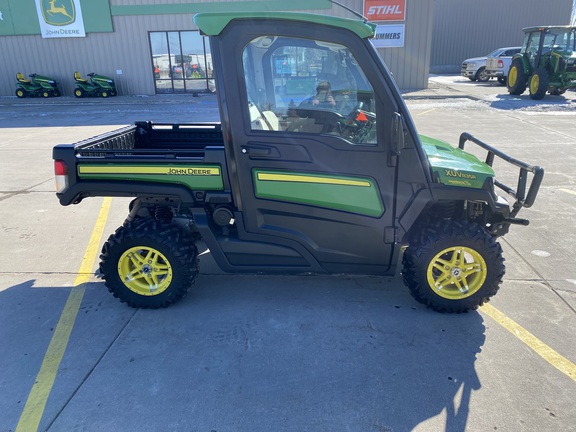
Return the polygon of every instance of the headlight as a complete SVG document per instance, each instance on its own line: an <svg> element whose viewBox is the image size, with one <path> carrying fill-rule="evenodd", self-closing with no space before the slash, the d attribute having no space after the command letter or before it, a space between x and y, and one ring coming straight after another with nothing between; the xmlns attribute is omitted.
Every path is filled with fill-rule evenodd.
<svg viewBox="0 0 576 432"><path fill-rule="evenodd" d="M468 65L470 67L476 67L476 63L474 62L469 62Z"/></svg>

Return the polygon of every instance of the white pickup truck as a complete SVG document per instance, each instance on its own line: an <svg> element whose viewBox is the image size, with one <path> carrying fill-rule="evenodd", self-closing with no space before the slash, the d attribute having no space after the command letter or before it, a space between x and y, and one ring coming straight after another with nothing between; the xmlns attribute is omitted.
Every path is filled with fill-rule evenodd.
<svg viewBox="0 0 576 432"><path fill-rule="evenodd" d="M512 56L520 52L521 47L510 47L506 48L502 48L500 53L488 57L486 63L485 74L491 78L497 78L498 82L503 85L506 85L508 73L512 60Z"/></svg>

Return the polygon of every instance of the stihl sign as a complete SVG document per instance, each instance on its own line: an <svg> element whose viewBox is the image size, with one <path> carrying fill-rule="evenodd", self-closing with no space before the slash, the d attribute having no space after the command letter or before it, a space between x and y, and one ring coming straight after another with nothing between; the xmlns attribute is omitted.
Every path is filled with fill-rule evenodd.
<svg viewBox="0 0 576 432"><path fill-rule="evenodd" d="M405 21L405 12L406 0L364 0L364 16L370 21Z"/></svg>

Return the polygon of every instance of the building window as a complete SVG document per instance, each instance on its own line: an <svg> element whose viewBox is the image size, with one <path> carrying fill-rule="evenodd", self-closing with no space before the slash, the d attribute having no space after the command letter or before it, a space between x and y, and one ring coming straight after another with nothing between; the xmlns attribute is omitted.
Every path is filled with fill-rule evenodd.
<svg viewBox="0 0 576 432"><path fill-rule="evenodd" d="M214 91L213 67L209 45L205 43L205 39L196 31L173 31L169 32L150 32L149 36L152 56L152 71L155 84L156 93L188 93Z"/></svg>

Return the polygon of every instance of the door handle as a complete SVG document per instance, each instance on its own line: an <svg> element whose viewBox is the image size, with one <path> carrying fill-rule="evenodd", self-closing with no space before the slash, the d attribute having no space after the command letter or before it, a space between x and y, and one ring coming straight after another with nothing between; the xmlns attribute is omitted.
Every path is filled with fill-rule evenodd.
<svg viewBox="0 0 576 432"><path fill-rule="evenodd" d="M280 157L280 153L276 148L263 146L241 146L241 150L242 154L245 154L251 157L255 157L257 158L261 157L266 158L276 158Z"/></svg>

